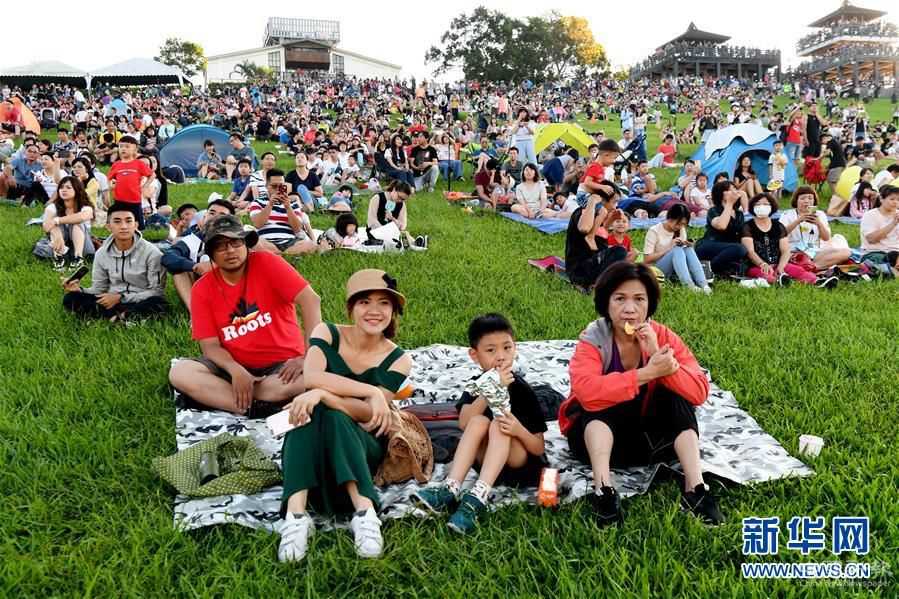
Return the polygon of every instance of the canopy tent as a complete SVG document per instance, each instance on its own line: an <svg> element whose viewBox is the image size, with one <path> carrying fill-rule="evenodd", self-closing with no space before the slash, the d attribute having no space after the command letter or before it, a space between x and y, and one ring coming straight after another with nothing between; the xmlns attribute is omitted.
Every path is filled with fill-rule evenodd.
<svg viewBox="0 0 899 599"><path fill-rule="evenodd" d="M552 123L546 124L538 125L535 140L535 152L539 153L553 142L560 140L567 145L577 150L582 156L586 156L589 152L589 146L595 142L585 130L579 125L572 123Z"/></svg>
<svg viewBox="0 0 899 599"><path fill-rule="evenodd" d="M769 178L768 160L778 137L776 133L756 125L744 124L726 127L717 131L698 147L691 159L700 164L701 170L712 180L717 173L725 172L731 179L741 156L750 155L752 166L762 186L767 185ZM798 184L798 174L793 161L789 161L785 170L784 190L794 191Z"/></svg>
<svg viewBox="0 0 899 599"><path fill-rule="evenodd" d="M88 84L91 85L100 82L115 85L181 84L188 79L178 68L145 58L134 58L129 60L91 71L87 76Z"/></svg>
<svg viewBox="0 0 899 599"><path fill-rule="evenodd" d="M18 97L14 97L9 100L0 103L0 122L9 122L13 120L14 107L18 109L19 113L19 119L25 131L30 131L41 134L41 127L39 121L27 106Z"/></svg>
<svg viewBox="0 0 899 599"><path fill-rule="evenodd" d="M37 84L55 83L66 84L82 88L86 86L86 72L82 70L57 61L46 61L44 62L36 62L14 67L0 68L0 81L20 86L29 86Z"/></svg>
<svg viewBox="0 0 899 599"><path fill-rule="evenodd" d="M160 163L163 168L175 165L181 167L188 178L198 176L197 159L204 150L204 142L209 139L214 143L219 156L223 158L231 151L228 132L220 128L205 124L196 124L184 128L171 137L160 150Z"/></svg>

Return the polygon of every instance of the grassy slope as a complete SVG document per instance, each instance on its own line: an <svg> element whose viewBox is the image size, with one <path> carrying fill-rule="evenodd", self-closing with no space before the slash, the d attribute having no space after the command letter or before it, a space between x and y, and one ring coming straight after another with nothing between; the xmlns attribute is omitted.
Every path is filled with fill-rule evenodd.
<svg viewBox="0 0 899 599"><path fill-rule="evenodd" d="M174 451L173 412L164 377L170 357L198 352L189 339L187 313L179 306L168 320L126 330L99 323L78 323L62 313L56 275L27 254L39 231L21 224L36 212L0 206L0 322L5 324L0 340L0 445L4 466L0 478L5 500L0 508L0 597L82 597L411 596L595 596L600 588L616 595L748 596L862 594L863 588L806 583L744 582L740 577L742 516L865 515L872 517L872 552L863 560L888 562L894 575L876 594L893 597L899 589L896 429L899 413L896 379L899 283L843 288L832 294L801 288L749 291L722 284L710 299L679 289L667 289L658 318L680 333L721 386L733 391L743 406L794 454L799 433L821 434L828 442L820 458L810 461L818 476L731 490L721 500L729 524L710 531L676 512L677 491L672 483L624 504L628 517L624 529L597 532L583 509L569 506L554 514L523 507L498 511L472 538L453 537L441 523L406 520L385 525L387 552L385 559L363 563L354 557L350 535L342 532L316 535L306 565L282 567L275 559L277 537L232 526L180 534L171 528L171 494L148 470L151 458ZM563 251L564 236L545 236L501 218L465 216L433 195L416 196L409 207L414 230L431 234L433 248L425 254L374 257L344 251L302 260L297 266L322 295L325 318L343 320L342 289L347 276L362 266L383 267L396 276L411 301L398 340L406 348L437 342L463 344L466 324L477 313L496 309L512 317L521 340L573 338L593 316L590 299L527 266L525 259ZM196 185L173 188L173 202L200 201L219 186ZM800 560L800 554L782 549L778 561ZM857 230L837 228L857 244ZM830 553L815 553L806 560L826 561ZM889 113L887 105L868 110Z"/></svg>

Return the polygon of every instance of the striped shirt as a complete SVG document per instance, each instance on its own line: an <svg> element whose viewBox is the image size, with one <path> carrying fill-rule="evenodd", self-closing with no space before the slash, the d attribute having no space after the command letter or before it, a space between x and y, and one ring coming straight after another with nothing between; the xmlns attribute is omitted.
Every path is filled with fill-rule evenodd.
<svg viewBox="0 0 899 599"><path fill-rule="evenodd" d="M303 230L295 232L291 227L288 220L288 214L283 204L279 202L273 205L271 212L267 221L258 231L259 236L267 241L276 242L286 241L298 237L303 240L306 236ZM258 199L250 204L248 213L252 216L262 211L268 203L267 199ZM309 222L308 216L303 212L299 202L291 201L290 206L293 211L304 224Z"/></svg>

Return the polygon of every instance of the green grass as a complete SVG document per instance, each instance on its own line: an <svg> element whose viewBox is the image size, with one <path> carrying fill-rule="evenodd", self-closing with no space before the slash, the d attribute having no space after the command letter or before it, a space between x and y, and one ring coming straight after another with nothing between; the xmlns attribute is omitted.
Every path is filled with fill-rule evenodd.
<svg viewBox="0 0 899 599"><path fill-rule="evenodd" d="M680 333L720 386L734 392L739 402L794 455L800 433L818 434L828 442L819 458L808 460L817 476L729 490L720 499L729 523L712 531L677 512L677 491L672 482L624 503L627 521L623 529L597 531L586 510L573 505L552 513L529 507L506 508L487 518L477 534L459 539L440 522L406 519L385 524L386 556L367 563L355 558L349 533L341 531L315 535L306 564L281 566L276 559L277 536L229 525L182 534L172 529L172 493L150 471L151 459L175 451L174 412L165 378L170 357L199 352L189 338L189 319L169 285L169 298L175 308L166 320L124 330L101 322L79 322L62 312L58 276L28 253L40 231L22 225L39 211L1 206L0 211L0 365L0 449L2 457L0 524L0 597L444 597L506 597L685 596L689 597L896 596L899 588L896 425L899 421L897 283L848 286L831 293L805 288L746 290L722 283L708 299L678 288L665 290L658 319ZM564 235L548 236L494 216L469 216L426 193L410 200L411 229L432 236L430 251L389 257L340 252L298 260L297 267L321 295L324 318L344 321L343 286L350 273L364 266L383 267L396 277L409 302L397 342L409 348L437 342L464 344L467 322L478 313L497 309L512 318L521 340L572 338L594 317L591 299L526 265L525 259L563 252ZM893 574L872 589L810 582L752 582L741 580L741 517L778 515L782 521L801 516L868 515L871 519L871 553L858 561L887 563ZM173 203L203 201L215 185L173 186ZM807 557L783 548L776 561L827 561L835 558L825 551ZM859 240L855 228L838 226L853 244Z"/></svg>

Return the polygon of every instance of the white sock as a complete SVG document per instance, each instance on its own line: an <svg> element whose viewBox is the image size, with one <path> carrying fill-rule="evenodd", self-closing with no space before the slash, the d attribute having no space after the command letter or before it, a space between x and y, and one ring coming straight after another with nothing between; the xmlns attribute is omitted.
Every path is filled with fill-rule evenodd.
<svg viewBox="0 0 899 599"><path fill-rule="evenodd" d="M474 496L480 500L481 502L486 504L492 487L483 481L479 479L472 488L470 492Z"/></svg>
<svg viewBox="0 0 899 599"><path fill-rule="evenodd" d="M443 482L448 489L454 496L459 497L461 490L461 485L460 481L453 479L448 478Z"/></svg>

